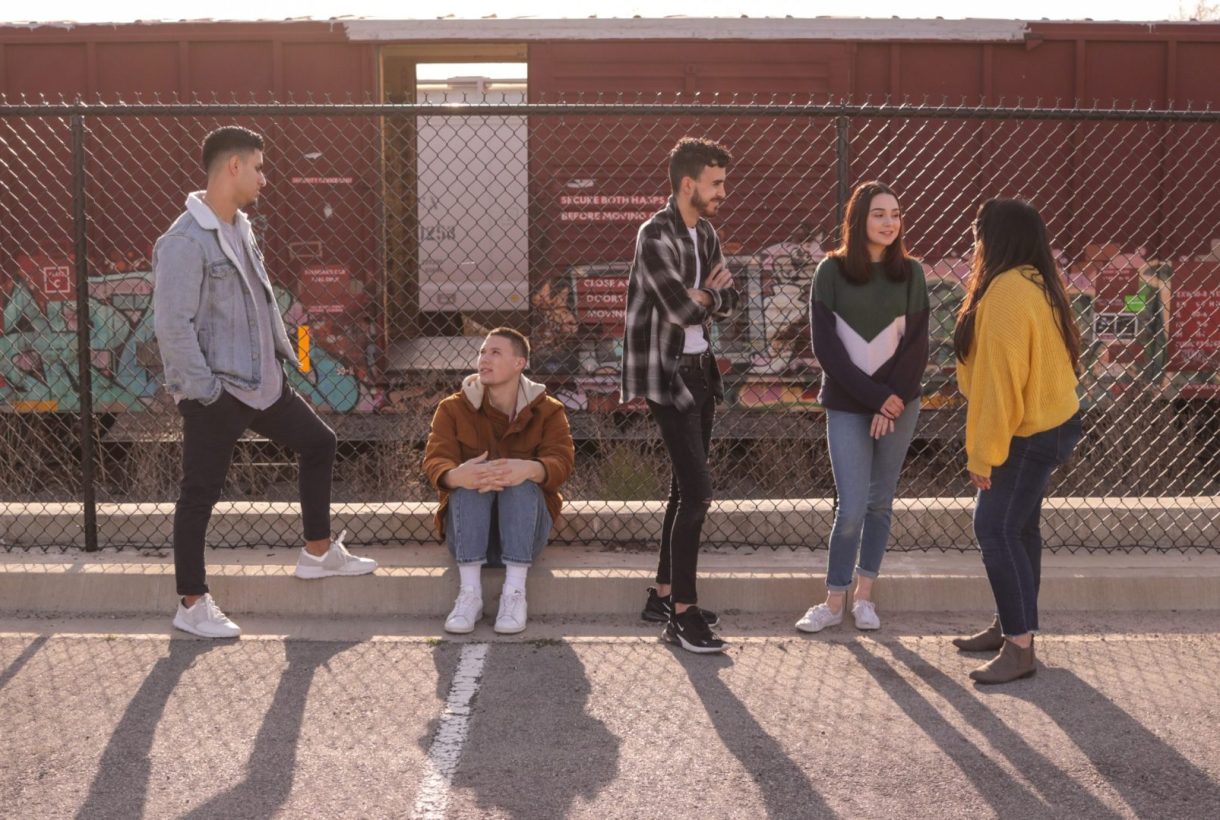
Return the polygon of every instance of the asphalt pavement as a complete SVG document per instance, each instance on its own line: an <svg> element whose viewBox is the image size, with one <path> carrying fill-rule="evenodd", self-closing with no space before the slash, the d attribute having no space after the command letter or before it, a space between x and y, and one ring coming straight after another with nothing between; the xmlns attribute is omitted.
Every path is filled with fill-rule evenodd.
<svg viewBox="0 0 1220 820"><path fill-rule="evenodd" d="M983 659L957 654L947 638L980 624L980 616L883 612L884 629L865 635L846 624L813 637L795 633L787 617L725 617L731 650L723 656L690 656L657 641L657 629L624 617L536 619L521 637L500 639L485 625L465 640L444 637L437 620L246 619L240 641L210 642L170 633L166 619L3 617L0 628L0 816L18 818L449 817L453 818L1154 817L1220 817L1220 611L1144 613L1044 613L1037 676L1004 687L976 688L965 674Z"/></svg>

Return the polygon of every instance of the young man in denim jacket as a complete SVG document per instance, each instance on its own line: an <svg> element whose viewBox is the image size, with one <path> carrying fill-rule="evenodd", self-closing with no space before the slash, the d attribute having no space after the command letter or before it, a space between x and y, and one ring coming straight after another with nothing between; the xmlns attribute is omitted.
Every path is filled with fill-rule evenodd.
<svg viewBox="0 0 1220 820"><path fill-rule="evenodd" d="M154 326L168 388L183 418L183 475L175 511L173 535L177 591L182 596L172 625L184 631L207 638L237 637L241 630L215 605L206 582L204 550L207 522L221 493L236 442L247 428L299 454L300 494L305 543L294 573L302 579L368 574L376 568L376 561L350 555L339 538L331 539L329 503L337 440L334 433L287 383L281 362L297 361L244 209L255 204L266 181L263 172L263 138L253 131L231 125L209 132L202 145L202 164L207 177L207 189L189 194L185 211L158 240L154 249Z"/></svg>

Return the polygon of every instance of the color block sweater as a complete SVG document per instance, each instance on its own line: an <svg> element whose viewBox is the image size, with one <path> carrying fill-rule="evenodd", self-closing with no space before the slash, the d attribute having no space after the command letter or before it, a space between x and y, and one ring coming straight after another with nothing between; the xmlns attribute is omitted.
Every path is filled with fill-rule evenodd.
<svg viewBox="0 0 1220 820"><path fill-rule="evenodd" d="M1030 266L1003 272L992 282L978 304L971 347L965 362L957 362L958 387L967 398L966 445L969 472L989 477L993 468L1007 461L1012 436L1028 436L1057 427L1073 416L1080 407L1076 391L1077 377L1038 271Z"/></svg>
<svg viewBox="0 0 1220 820"><path fill-rule="evenodd" d="M929 353L928 327L929 307L926 283L922 267L916 260L909 260L911 271L905 283L890 280L879 263L873 264L870 281L858 285L845 278L837 259L826 257L815 270L810 301L810 320L814 353L823 371L820 401L825 408L871 415L877 413L890 395L898 395L905 403L920 396Z"/></svg>

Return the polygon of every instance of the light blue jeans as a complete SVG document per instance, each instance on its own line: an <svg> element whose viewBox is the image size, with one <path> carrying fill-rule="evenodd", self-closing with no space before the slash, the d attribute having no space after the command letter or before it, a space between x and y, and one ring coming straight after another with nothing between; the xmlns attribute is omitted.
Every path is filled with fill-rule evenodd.
<svg viewBox="0 0 1220 820"><path fill-rule="evenodd" d="M895 420L895 431L875 440L869 434L873 415L827 409L827 440L838 498L838 507L830 535L826 585L829 590L840 591L848 589L853 577L853 568L860 575L873 578L878 575L890 533L893 500L901 468L914 433L919 411L919 403L917 399L906 404L904 412Z"/></svg>
<svg viewBox="0 0 1220 820"><path fill-rule="evenodd" d="M461 487L450 494L446 515L446 543L458 564L482 564L486 562L492 524L493 501L496 509L498 530L503 560L511 563L529 565L545 546L552 524L543 493L537 483L529 480L497 492L482 493Z"/></svg>

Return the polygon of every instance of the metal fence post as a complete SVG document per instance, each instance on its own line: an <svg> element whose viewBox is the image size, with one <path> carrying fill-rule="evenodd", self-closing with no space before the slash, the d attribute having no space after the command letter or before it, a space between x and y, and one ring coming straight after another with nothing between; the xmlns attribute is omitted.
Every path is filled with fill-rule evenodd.
<svg viewBox="0 0 1220 820"><path fill-rule="evenodd" d="M96 551L98 547L96 508L94 450L94 426L92 400L91 361L91 323L90 319L86 229L84 115L77 113L71 118L72 149L74 262L75 267L80 421L81 472L85 551Z"/></svg>
<svg viewBox="0 0 1220 820"><path fill-rule="evenodd" d="M849 129L850 123L848 117L841 115L835 118L836 139L836 215L833 233L836 246L842 239L840 232L846 212L847 203L850 197L850 136ZM839 508L837 485L832 485L830 492L832 503L832 518L837 515Z"/></svg>
<svg viewBox="0 0 1220 820"><path fill-rule="evenodd" d="M845 216L847 202L850 196L850 146L849 121L848 117L841 115L836 117L835 123L836 129L836 179L837 183L836 216L834 229L836 237Z"/></svg>

